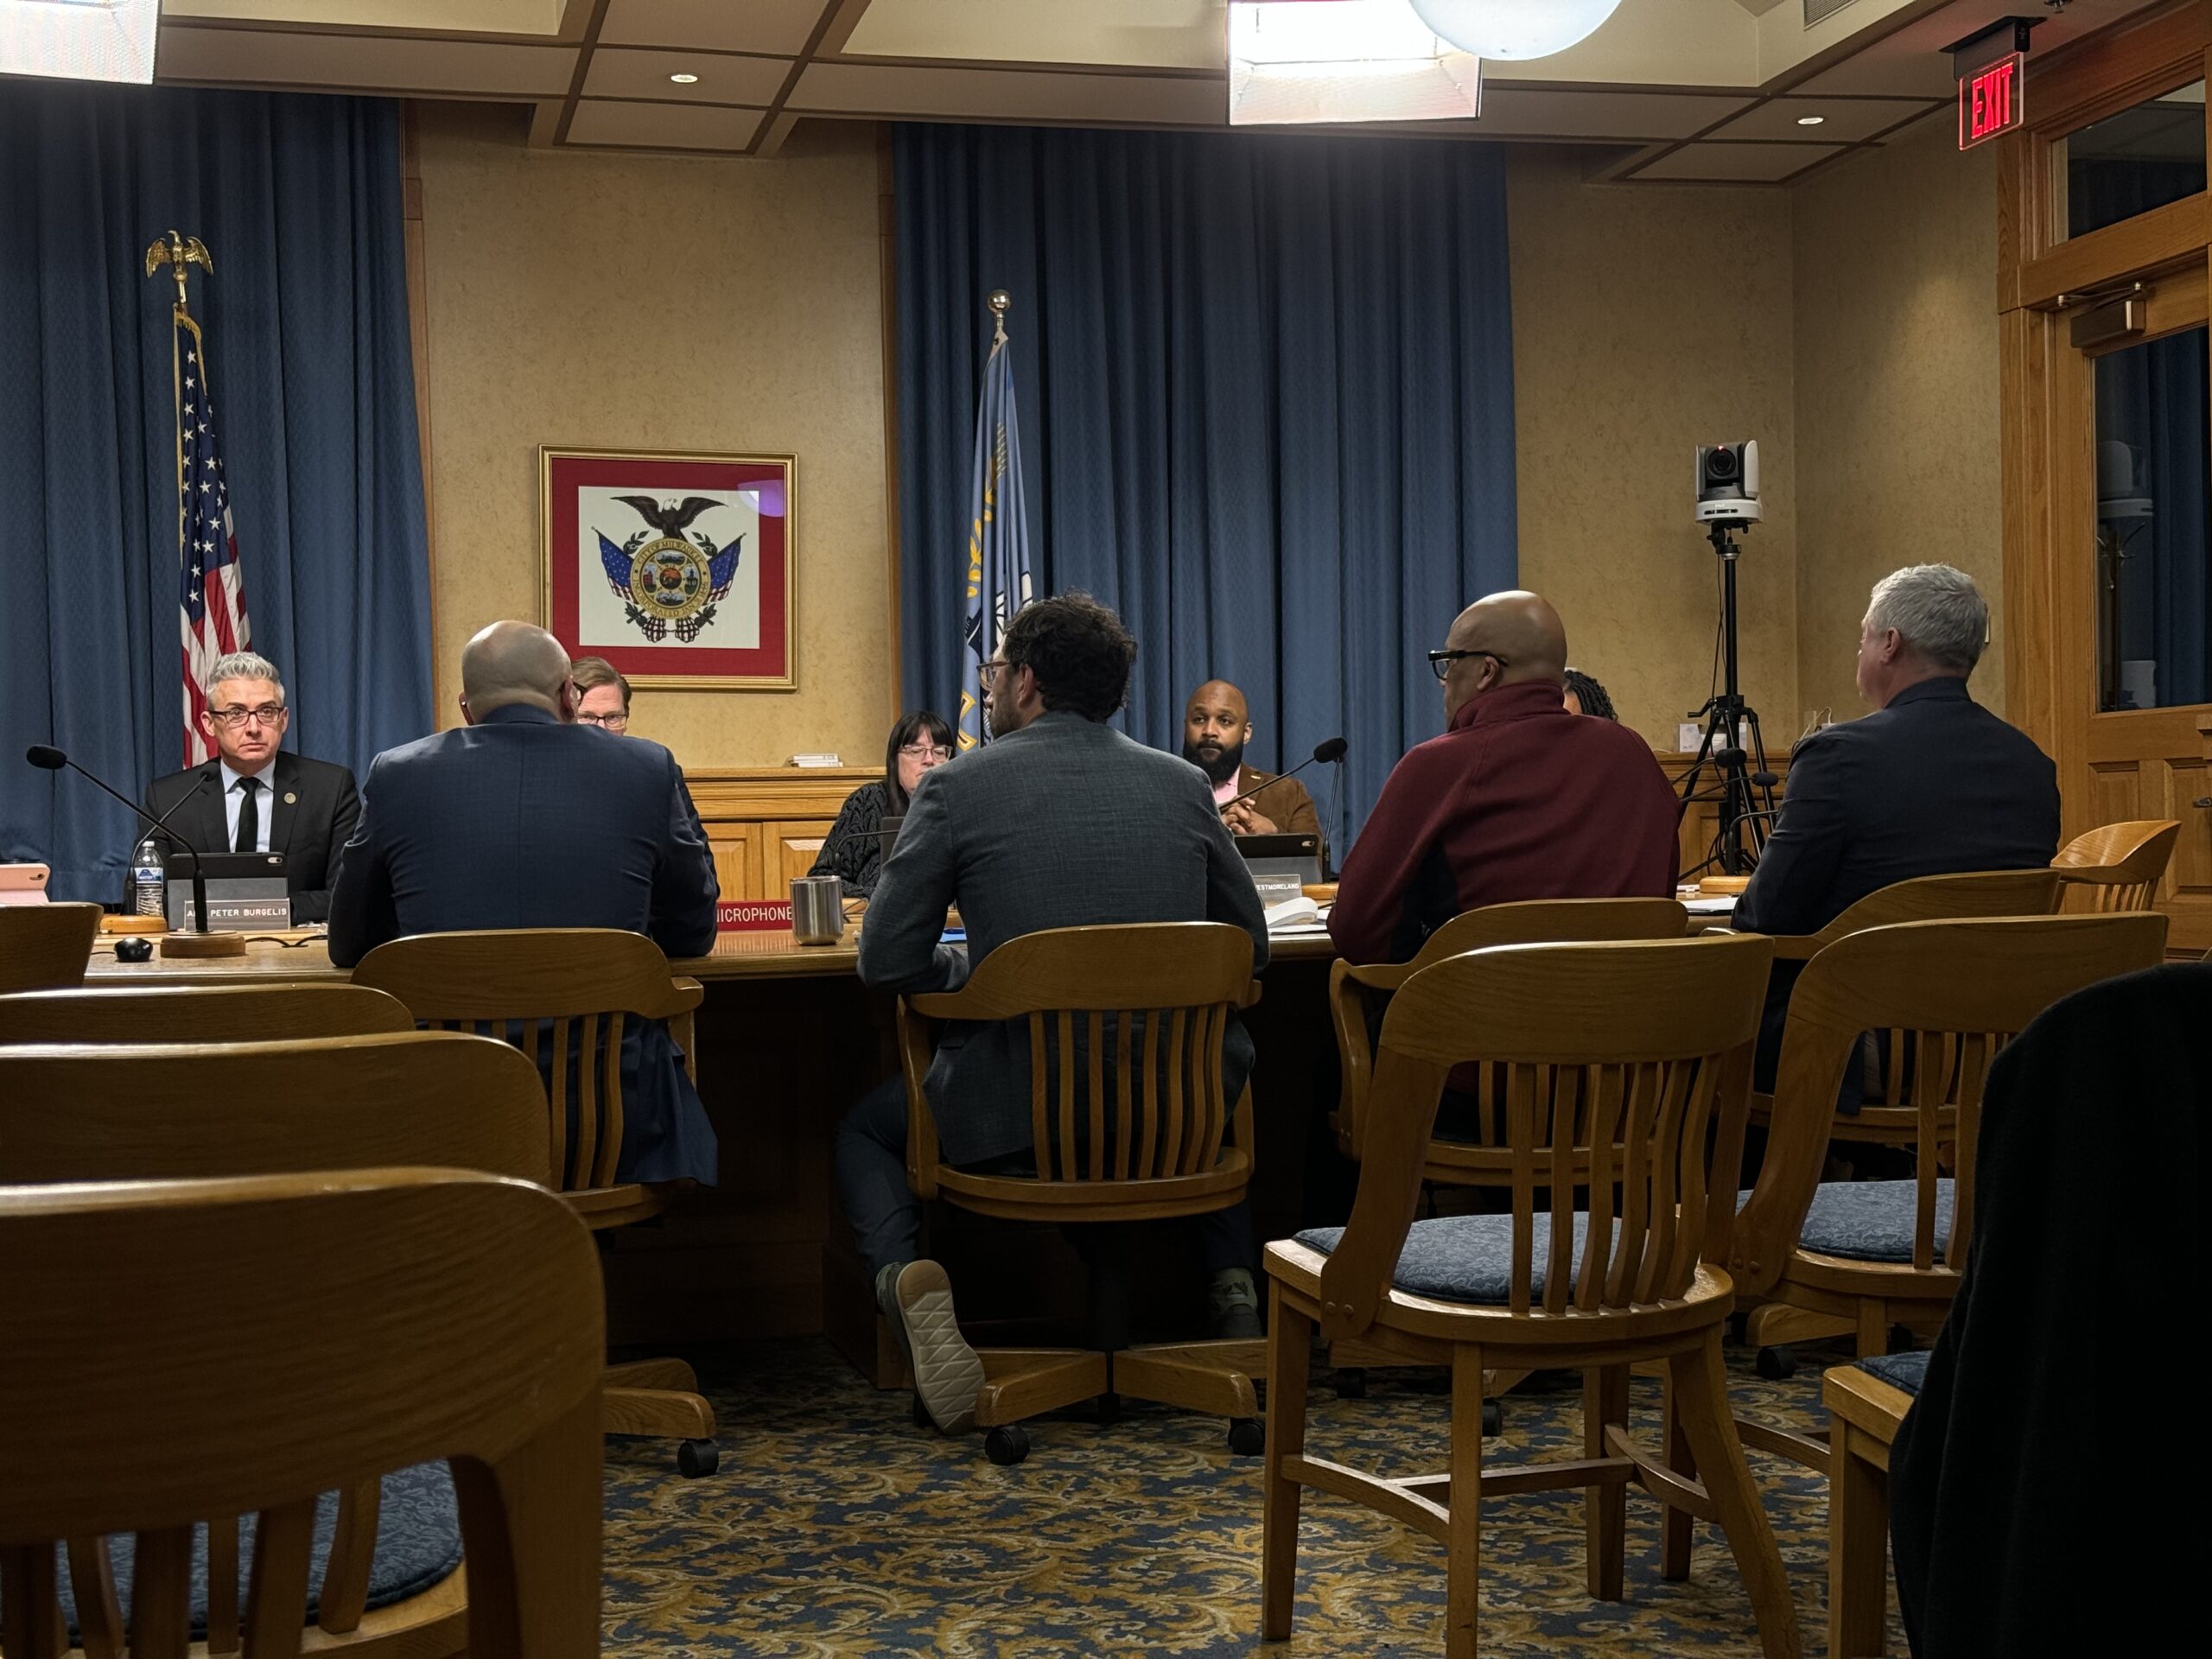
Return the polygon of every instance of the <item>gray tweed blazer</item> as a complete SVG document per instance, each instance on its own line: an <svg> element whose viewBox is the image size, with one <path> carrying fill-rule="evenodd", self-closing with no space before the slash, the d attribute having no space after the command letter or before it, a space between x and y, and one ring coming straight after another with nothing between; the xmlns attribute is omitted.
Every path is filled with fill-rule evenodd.
<svg viewBox="0 0 2212 1659"><path fill-rule="evenodd" d="M896 846L884 864L861 931L859 972L868 984L907 993L956 989L998 944L1034 931L1073 925L1207 920L1234 923L1253 937L1255 972L1266 963L1268 944L1260 899L1199 769L1177 756L1147 748L1109 726L1058 711L926 772L911 803ZM1003 1158L1031 1147L1027 1029L1011 1022L947 1030L926 1082L946 1161L966 1166ZM1224 1071L1233 1098L1251 1069L1250 1040L1232 1019L1225 1045ZM968 937L966 948L938 944L948 906L957 901Z"/></svg>

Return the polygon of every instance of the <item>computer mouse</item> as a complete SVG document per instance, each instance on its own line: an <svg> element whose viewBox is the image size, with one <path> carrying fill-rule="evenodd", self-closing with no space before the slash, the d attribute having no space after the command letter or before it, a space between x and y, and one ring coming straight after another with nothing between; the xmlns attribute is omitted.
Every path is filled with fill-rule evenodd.
<svg viewBox="0 0 2212 1659"><path fill-rule="evenodd" d="M154 955L154 944L150 939L141 937L124 937L118 940L115 946L117 961L133 963L149 962Z"/></svg>

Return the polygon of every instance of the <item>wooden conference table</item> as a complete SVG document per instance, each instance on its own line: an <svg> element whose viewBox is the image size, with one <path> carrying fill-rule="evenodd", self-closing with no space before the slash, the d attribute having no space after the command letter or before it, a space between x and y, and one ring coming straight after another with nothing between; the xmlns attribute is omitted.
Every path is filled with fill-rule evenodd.
<svg viewBox="0 0 2212 1659"><path fill-rule="evenodd" d="M719 1185L684 1196L659 1222L605 1236L610 1339L620 1344L674 1345L723 1339L825 1334L867 1371L888 1380L868 1288L835 1195L831 1160L838 1120L866 1090L897 1071L891 995L868 990L857 978L855 931L836 945L801 946L788 931L722 933L709 956L671 963L706 988L695 1022L699 1090L721 1144ZM1275 937L1260 1004L1243 1016L1258 1053L1253 1080L1259 1135L1252 1200L1262 1239L1346 1218L1356 1171L1338 1155L1326 1121L1337 1101L1338 1070L1325 993L1333 947L1325 932ZM959 1284L963 1320L988 1324L1076 1312L1084 1275L1065 1242L938 1205L929 1243ZM243 958L118 963L104 937L87 970L87 984L201 985L344 980L318 932L257 936ZM1197 1273L1163 1273L1156 1312L1188 1327L1203 1315Z"/></svg>

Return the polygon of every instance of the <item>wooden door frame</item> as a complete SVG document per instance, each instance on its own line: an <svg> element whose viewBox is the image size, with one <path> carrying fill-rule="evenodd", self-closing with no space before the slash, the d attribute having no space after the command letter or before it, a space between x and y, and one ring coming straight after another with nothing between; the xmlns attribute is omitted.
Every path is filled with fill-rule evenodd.
<svg viewBox="0 0 2212 1659"><path fill-rule="evenodd" d="M2080 558L2082 526L2070 511L2094 491L2088 447L2060 440L2082 426L2054 421L2054 394L2082 396L2081 378L2062 355L2075 349L2064 331L2074 297L2120 275L2174 271L2194 264L2202 282L2212 240L2212 192L2198 194L2075 238L2057 239L2054 220L2059 181L2052 152L2066 135L2212 71L2212 0L2171 0L2030 66L2024 94L2030 124L2002 140L1999 175L2000 400L2007 713L2057 764L2068 838L2089 827L2088 726L2096 704L2094 569Z"/></svg>

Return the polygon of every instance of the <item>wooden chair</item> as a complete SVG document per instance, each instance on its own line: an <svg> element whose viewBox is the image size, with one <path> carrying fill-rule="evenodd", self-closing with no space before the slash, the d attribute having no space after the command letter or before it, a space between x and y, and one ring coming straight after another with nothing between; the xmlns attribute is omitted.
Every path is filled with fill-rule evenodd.
<svg viewBox="0 0 2212 1659"><path fill-rule="evenodd" d="M1934 921L1872 929L1838 941L1810 962L1794 988L1779 1068L1772 1127L1756 1182L1738 1220L1729 1265L1750 1313L1746 1335L1765 1351L1792 1342L1853 1334L1861 1357L1886 1352L1893 1323L1928 1331L1940 1324L1956 1290L1974 1213L1975 1150L1983 1091L1990 1063L2006 1041L2050 1004L2082 988L2161 961L2167 918L2154 912L2120 915ZM1865 1031L1889 1033L1898 1102L1867 1104L1859 1114L1853 1138L1913 1149L1917 1174L1907 1181L1822 1182L1839 1085ZM1821 1469L1828 1463L1819 1440L1745 1425L1745 1442ZM1770 1377L1788 1375L1788 1356L1764 1351L1759 1367Z"/></svg>
<svg viewBox="0 0 2212 1659"><path fill-rule="evenodd" d="M1369 1504L1447 1546L1446 1649L1455 1659L1475 1654L1481 1510L1484 1497L1585 1487L1589 1592L1603 1600L1623 1595L1626 1484L1722 1526L1747 1586L1768 1659L1799 1653L1796 1618L1779 1554L1728 1415L1721 1336L1734 1296L1722 1259L1733 1216L1730 1179L1709 1184L1708 1170L1732 1171L1743 1146L1745 1100L1773 946L1764 938L1506 947L1453 957L1414 975L1398 989L1382 1028L1357 1199L1350 1224L1268 1246L1270 1297L1263 1560L1263 1637L1291 1635L1301 1488L1309 1486ZM1310 1339L1316 1323L1328 1340L1359 1339L1415 1363L1448 1364L1453 1380L1449 1468L1439 1475L1384 1479L1306 1452ZM1431 1122L1451 1067L1471 1060L1504 1068L1511 1212L1414 1221ZM1574 1461L1486 1471L1481 1424L1484 1367L1583 1369L1585 1456ZM1648 1360L1665 1365L1676 1408L1668 1455L1655 1459L1627 1434L1630 1368Z"/></svg>
<svg viewBox="0 0 2212 1659"><path fill-rule="evenodd" d="M697 980L673 976L663 951L642 935L601 928L487 931L414 936L375 947L353 968L352 982L390 993L429 1027L466 1028L499 1038L519 1023L521 1050L536 1066L543 1039L552 1065L548 1115L554 1184L594 1232L626 1226L660 1213L670 1201L665 1186L615 1179L624 1134L620 1054L626 1018L668 1020L688 1015L703 999ZM690 1365L677 1359L657 1359L607 1366L604 1397L607 1433L678 1439L677 1467L687 1478L711 1474L718 1465L715 1418ZM573 1111L566 1055L577 1055ZM696 1059L687 1050L686 1065L696 1078Z"/></svg>
<svg viewBox="0 0 2212 1659"><path fill-rule="evenodd" d="M1823 1398L1830 1416L1833 1457L1829 1506L1828 1653L1834 1659L1880 1659L1887 1646L1888 1465L1896 1434L1920 1389L1928 1356L1924 1351L1830 1368L1823 1376Z"/></svg>
<svg viewBox="0 0 2212 1659"><path fill-rule="evenodd" d="M1774 937L1777 962L1808 961L1839 940L1869 929L1926 920L2048 915L2055 911L2061 886L2061 876L2052 869L2031 869L1941 874L1912 879L1882 888L1854 903L1816 934Z"/></svg>
<svg viewBox="0 0 2212 1659"><path fill-rule="evenodd" d="M182 987L150 985L26 992L0 997L0 1043L196 1043L302 1039L413 1031L413 1017L397 999L363 986L312 984Z"/></svg>
<svg viewBox="0 0 2212 1659"><path fill-rule="evenodd" d="M1151 1221L1225 1210L1243 1197L1252 1172L1253 1118L1249 1089L1230 1108L1221 1070L1230 1015L1257 1001L1249 934L1218 922L1059 928L1014 938L985 957L961 990L901 999L899 1032L909 1103L908 1172L915 1194L1001 1218L1063 1226ZM1029 1449L1021 1420L1114 1392L1230 1419L1230 1444L1242 1452L1260 1450L1253 1376L1264 1352L1259 1341L1202 1341L1122 1347L1117 1281L1094 1287L1095 1348L986 1351L976 1414L994 1462L1018 1463ZM974 1174L940 1162L935 1122L923 1086L933 1053L931 1020L1026 1020L1030 1053L1034 1177ZM1124 1063L1107 1066L1109 1044Z"/></svg>
<svg viewBox="0 0 2212 1659"><path fill-rule="evenodd" d="M11 1659L47 1659L67 1646L57 1590L56 1542L67 1541L86 1654L119 1654L126 1635L99 1538L136 1530L130 1651L139 1659L187 1654L194 1522L206 1516L258 1515L250 1593L240 1615L235 1554L210 1570L209 1649L276 1656L300 1654L318 1494L353 1489L381 1471L444 1458L453 1471L467 1566L466 1643L477 1659L582 1659L599 1651L601 1500L596 1376L603 1332L597 1262L584 1228L541 1187L452 1170L406 1169L0 1192L0 1638Z"/></svg>
<svg viewBox="0 0 2212 1659"><path fill-rule="evenodd" d="M2136 821L2107 824L2078 836L2060 851L2051 862L2064 881L2069 908L2097 913L2150 909L2170 862L2182 825L2177 821Z"/></svg>
<svg viewBox="0 0 2212 1659"><path fill-rule="evenodd" d="M155 1181L405 1166L448 1166L543 1184L548 1166L543 1088L532 1066L507 1045L470 1035L406 1032L308 1042L0 1047L0 1184ZM316 1630L368 1659L420 1659L461 1651L467 1637L468 1594L461 1572L395 1604L368 1611L383 1486L379 1471L339 1491L335 1532L317 1600ZM114 1601L105 1547L78 1538L70 1550L88 1654L99 1651L99 1627L85 1615ZM208 1653L236 1652L239 1632L235 1606L211 1609ZM235 1565L238 1544L235 1517L209 1521L213 1554Z"/></svg>
<svg viewBox="0 0 2212 1659"><path fill-rule="evenodd" d="M1330 1007L1340 1057L1341 1095L1334 1125L1344 1155L1357 1160L1363 1135L1365 1104L1373 1073L1372 1031L1390 995L1415 972L1466 951L1508 944L1681 938L1688 932L1686 908L1674 899L1617 898L1588 899L1548 899L1490 906L1464 912L1437 930L1407 963L1356 964L1338 959L1330 968ZM1492 1185L1503 1179L1488 1165L1462 1166L1457 1148L1447 1144L1433 1148L1438 1170L1424 1179L1449 1184Z"/></svg>
<svg viewBox="0 0 2212 1659"><path fill-rule="evenodd" d="M0 906L0 994L80 985L102 914L99 905L78 903Z"/></svg>
<svg viewBox="0 0 2212 1659"><path fill-rule="evenodd" d="M1329 975L1330 1009L1338 1042L1341 1076L1339 1107L1332 1120L1343 1154L1357 1161L1361 1154L1367 1101L1374 1070L1372 1038L1392 994L1414 973L1469 950L1512 944L1683 938L1688 932L1688 912L1678 899L1646 897L1525 901L1485 906L1460 914L1431 934L1414 957L1404 963L1355 965L1338 959ZM1510 1156L1504 1150L1494 1068L1480 1073L1476 1140L1431 1138L1423 1168L1423 1180L1449 1186L1502 1187L1510 1184ZM1396 1366L1401 1361L1354 1343L1331 1345L1328 1357L1340 1396L1363 1397L1365 1368ZM1527 1373L1492 1371L1484 1431L1496 1433L1503 1427L1498 1399L1524 1379Z"/></svg>

